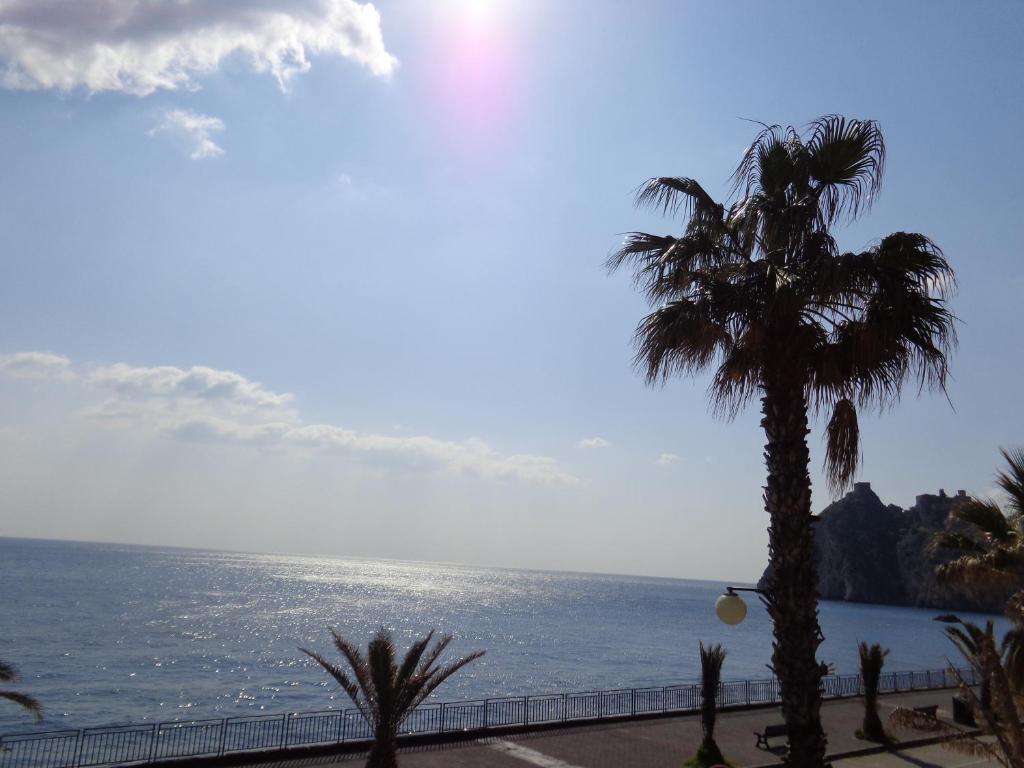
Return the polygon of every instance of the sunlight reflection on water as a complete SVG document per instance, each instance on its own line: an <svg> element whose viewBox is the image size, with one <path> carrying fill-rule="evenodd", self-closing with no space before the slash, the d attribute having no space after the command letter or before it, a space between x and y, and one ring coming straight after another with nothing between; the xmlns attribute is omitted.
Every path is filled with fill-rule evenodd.
<svg viewBox="0 0 1024 768"><path fill-rule="evenodd" d="M727 644L726 678L766 677L771 632L766 613L753 604L747 622L728 628L715 620L712 606L723 585L708 582L482 568L453 565L263 555L0 539L6 594L16 596L5 603L0 658L16 663L25 679L21 689L39 697L47 711L46 729L153 719L184 719L344 707L343 697L312 662L299 654L297 646L329 650L328 625L361 642L382 622L394 628L401 646L432 627L454 634L453 653L485 648L488 655L441 688L438 697L450 700L554 691L660 685L697 677L697 640ZM891 647L889 669L940 668L950 650L932 611L824 602L821 617L827 640L820 654L840 671L856 670L856 639L879 641ZM28 730L32 724L10 707L0 709L0 732Z"/></svg>

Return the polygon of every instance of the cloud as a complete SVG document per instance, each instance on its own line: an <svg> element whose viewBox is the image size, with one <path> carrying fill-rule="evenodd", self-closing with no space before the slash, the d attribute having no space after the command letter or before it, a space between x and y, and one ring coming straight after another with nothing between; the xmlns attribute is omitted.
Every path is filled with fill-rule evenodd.
<svg viewBox="0 0 1024 768"><path fill-rule="evenodd" d="M581 439L575 446L579 448L592 449L597 449L610 447L611 443L603 438L596 436L589 438Z"/></svg>
<svg viewBox="0 0 1024 768"><path fill-rule="evenodd" d="M655 462L659 466L669 466L677 463L681 461L682 457L673 453L661 453Z"/></svg>
<svg viewBox="0 0 1024 768"><path fill-rule="evenodd" d="M397 436L363 432L337 425L305 422L293 404L293 394L276 392L235 372L200 366L185 369L172 366L142 367L121 363L81 370L80 384L103 399L89 407L85 413L93 422L111 429L145 430L177 440L253 447L275 450L351 456L398 469L410 468L532 483L574 485L579 481L552 458L527 453L503 454L479 439L444 440L424 435ZM28 361L63 360L67 371L74 369L70 360L45 353L27 352L0 358L24 363L0 364L0 372L31 370Z"/></svg>
<svg viewBox="0 0 1024 768"><path fill-rule="evenodd" d="M159 124L148 132L151 136L160 133L167 133L184 141L190 149L190 157L194 160L216 157L224 154L224 150L211 139L211 133L223 131L225 127L223 121L218 118L201 114L188 110L166 110Z"/></svg>
<svg viewBox="0 0 1024 768"><path fill-rule="evenodd" d="M278 394L266 389L261 385L233 372L198 366L185 370L171 366L151 367L134 367L121 363L95 369L89 376L89 381L102 387L113 389L123 396L136 400L157 399L223 401L245 408L276 409L287 406L294 397L289 393Z"/></svg>
<svg viewBox="0 0 1024 768"><path fill-rule="evenodd" d="M10 378L24 379L69 378L73 376L70 360L66 357L44 352L21 352L13 354L0 355L0 375Z"/></svg>
<svg viewBox="0 0 1024 768"><path fill-rule="evenodd" d="M244 62L256 72L270 73L284 90L290 78L311 69L310 57L332 55L352 59L376 75L388 75L398 64L384 46L379 11L371 4L351 0L247 0L240 2L161 0L0 0L0 58L4 63L0 83L8 89L71 91L81 87L89 92L116 91L144 97L158 90L197 89L196 77L213 72L228 58Z"/></svg>

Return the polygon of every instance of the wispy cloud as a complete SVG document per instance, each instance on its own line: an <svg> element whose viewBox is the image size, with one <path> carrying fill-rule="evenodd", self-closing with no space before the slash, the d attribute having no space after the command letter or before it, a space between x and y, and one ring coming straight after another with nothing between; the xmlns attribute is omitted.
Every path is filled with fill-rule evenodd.
<svg viewBox="0 0 1024 768"><path fill-rule="evenodd" d="M185 369L172 366L142 367L120 363L108 366L79 368L76 384L98 399L85 412L92 422L111 429L131 429L137 433L146 431L174 439L299 452L310 451L356 457L396 469L411 468L541 484L574 484L579 481L552 457L525 453L503 454L479 439L445 440L425 435L396 436L363 432L338 425L306 422L295 407L293 394L276 392L238 373L200 366ZM76 369L70 360L46 353L24 352L0 357L0 374L23 378L28 371L44 370L70 373Z"/></svg>
<svg viewBox="0 0 1024 768"><path fill-rule="evenodd" d="M673 453L661 453L655 462L659 466L669 466L677 463L681 461L682 457Z"/></svg>
<svg viewBox="0 0 1024 768"><path fill-rule="evenodd" d="M610 442L603 438L598 436L588 438L584 438L577 442L576 447L587 449L594 449L607 448L611 446Z"/></svg>
<svg viewBox="0 0 1024 768"><path fill-rule="evenodd" d="M223 131L225 126L221 119L187 110L168 110L163 113L161 122L149 131L150 135L165 133L184 142L188 148L191 158L195 160L217 157L224 154L224 150L211 138L211 134Z"/></svg>
<svg viewBox="0 0 1024 768"><path fill-rule="evenodd" d="M73 378L71 361L67 357L45 352L31 351L0 355L0 374L9 378L22 379Z"/></svg>
<svg viewBox="0 0 1024 768"><path fill-rule="evenodd" d="M90 92L117 91L144 97L158 90L197 89L196 77L215 71L229 56L245 62L255 71L271 73L283 90L292 76L310 70L310 57L332 55L353 59L376 75L388 75L398 64L384 46L379 13L372 4L346 0L249 0L241 2L182 2L178 0L124 0L1 0L0 5L0 58L7 64L0 77L3 87L24 90L51 89L67 92L81 87Z"/></svg>

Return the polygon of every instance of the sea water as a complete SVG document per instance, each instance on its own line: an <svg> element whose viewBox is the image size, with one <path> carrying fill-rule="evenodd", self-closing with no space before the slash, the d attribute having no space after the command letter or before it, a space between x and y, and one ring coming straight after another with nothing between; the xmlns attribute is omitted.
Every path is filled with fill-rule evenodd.
<svg viewBox="0 0 1024 768"><path fill-rule="evenodd" d="M333 680L298 650L302 646L333 655L328 626L363 646L378 625L392 627L400 648L431 628L453 635L452 654L484 649L487 656L457 674L438 690L435 698L448 701L540 693L654 686L693 681L699 676L698 641L724 643L728 653L723 672L726 680L770 677L771 623L754 595L746 622L726 627L715 618L714 604L725 584L706 581L507 569L431 563L277 555L0 538L0 658L18 666L23 681L7 687L36 696L47 716L39 727L14 706L0 700L0 733L162 720L182 720L342 708L349 705ZM891 649L885 668L896 671L943 668L957 655L930 610L823 601L820 612L825 641L818 656L840 673L857 672L857 641L879 642Z"/></svg>

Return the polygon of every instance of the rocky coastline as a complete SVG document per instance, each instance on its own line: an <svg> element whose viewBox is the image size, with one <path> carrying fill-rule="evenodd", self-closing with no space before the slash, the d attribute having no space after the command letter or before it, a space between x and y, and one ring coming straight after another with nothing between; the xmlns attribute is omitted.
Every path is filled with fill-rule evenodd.
<svg viewBox="0 0 1024 768"><path fill-rule="evenodd" d="M920 494L911 508L905 510L896 505L883 503L868 482L855 483L853 490L827 507L816 518L815 535L821 599L930 608L951 611L1001 613L1007 596L1000 594L974 595L940 583L935 576L935 567L943 558L929 554L927 545L933 534L946 526L950 511L971 497L961 490L951 496L940 490L938 494Z"/></svg>

